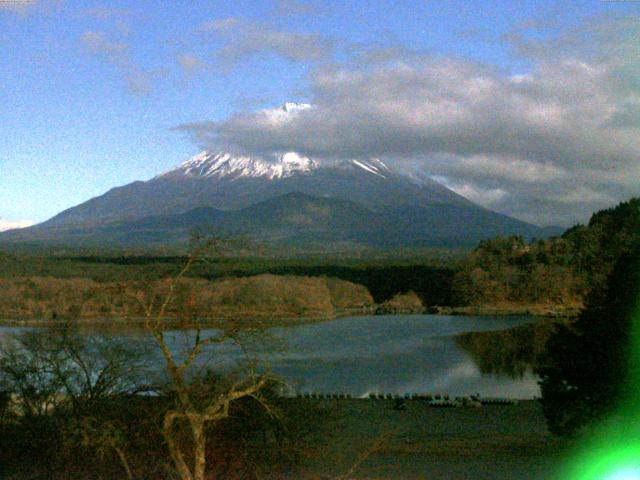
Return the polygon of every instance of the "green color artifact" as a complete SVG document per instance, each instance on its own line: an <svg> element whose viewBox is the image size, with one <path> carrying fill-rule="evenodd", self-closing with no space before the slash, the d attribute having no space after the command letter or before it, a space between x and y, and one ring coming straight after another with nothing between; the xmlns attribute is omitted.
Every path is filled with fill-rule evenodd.
<svg viewBox="0 0 640 480"><path fill-rule="evenodd" d="M562 475L558 475L558 479L579 480L640 480L640 316L640 300L636 302L636 308L632 323L632 341L629 347L629 365L628 390L616 409L616 413L594 429L588 440L579 445L573 453L572 458Z"/></svg>

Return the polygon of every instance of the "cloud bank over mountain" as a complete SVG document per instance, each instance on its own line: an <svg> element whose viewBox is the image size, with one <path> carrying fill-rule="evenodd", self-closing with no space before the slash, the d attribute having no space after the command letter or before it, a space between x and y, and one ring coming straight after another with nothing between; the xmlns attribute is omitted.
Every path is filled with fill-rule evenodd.
<svg viewBox="0 0 640 480"><path fill-rule="evenodd" d="M27 220L23 220L13 221L7 220L0 218L0 232L14 229L25 228L30 226L34 224L34 222Z"/></svg>
<svg viewBox="0 0 640 480"><path fill-rule="evenodd" d="M406 168L426 171L459 192L503 212L536 223L560 222L567 224L586 218L590 212L638 193L640 173L640 74L633 60L638 57L638 25L619 19L599 20L543 42L514 34L503 37L531 66L525 74L514 74L464 59L437 57L404 50L386 50L384 55L369 54L350 61L319 67L310 76L311 107L282 117L276 109L237 113L223 120L185 124L179 128L190 133L201 147L268 156L291 151L322 161L340 158L380 158L388 162L402 162Z"/></svg>

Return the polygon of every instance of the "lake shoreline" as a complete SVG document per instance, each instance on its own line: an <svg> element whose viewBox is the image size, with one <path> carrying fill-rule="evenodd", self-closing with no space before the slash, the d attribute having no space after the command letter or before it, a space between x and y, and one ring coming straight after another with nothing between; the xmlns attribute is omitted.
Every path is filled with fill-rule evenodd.
<svg viewBox="0 0 640 480"><path fill-rule="evenodd" d="M536 319L549 319L574 318L579 314L580 308L572 307L530 305L514 306L509 307L484 305L485 306L467 306L461 307L437 306L424 308L423 311L401 311L389 313L380 310L378 306L364 309L344 309L337 311L332 315L302 315L296 316L272 314L247 314L229 315L218 317L204 318L197 321L180 321L174 316L166 316L162 321L177 329L187 329L199 326L205 328L214 328L225 322L232 320L243 322L251 320L255 321L257 325L266 327L293 326L327 322L349 317L357 317L399 315L403 316L416 315L439 316L463 316L496 317L516 315L530 316ZM70 323L81 326L145 326L146 317L107 317L85 316L78 318L38 319L31 318L17 319L0 319L0 326L9 327L42 327L53 326Z"/></svg>
<svg viewBox="0 0 640 480"><path fill-rule="evenodd" d="M378 315L374 309L363 310L355 309L353 310L341 310L332 315L309 315L299 316L258 314L230 315L218 317L203 318L198 320L181 321L175 316L164 316L161 320L171 328L182 329L189 329L199 326L203 328L215 328L226 322L233 321L245 322L252 321L255 325L267 327L292 326L321 323L348 317L362 317ZM44 327L68 324L83 326L119 326L144 327L148 318L140 316L124 317L107 317L87 316L78 318L40 319L29 318L21 319L0 319L0 326L9 327L18 327L22 326L35 327Z"/></svg>
<svg viewBox="0 0 640 480"><path fill-rule="evenodd" d="M325 315L280 316L274 315L252 316L230 316L201 319L197 322L191 321L183 322L174 317L165 317L161 320L167 323L169 328L182 329L191 329L196 327L209 328L215 328L231 320L243 322L253 321L255 325L267 328L305 325L328 322L345 318L353 318L377 316L409 316L416 315L464 317L468 316L491 317L505 317L513 315L527 315L539 320L550 319L573 318L578 315L573 310L553 311L542 311L525 307L518 309L506 309L486 307L430 307L421 312L405 312L387 313L372 309L364 311L341 311L329 316ZM112 318L90 317L49 319L44 320L32 318L18 319L0 319L0 327L52 327L62 325L120 327L145 327L146 317L124 317Z"/></svg>
<svg viewBox="0 0 640 480"><path fill-rule="evenodd" d="M461 306L454 307L448 306L438 306L426 309L428 313L433 313L442 315L483 316L527 315L539 318L574 318L579 316L582 306L545 305L547 304L508 304L506 305L483 305Z"/></svg>

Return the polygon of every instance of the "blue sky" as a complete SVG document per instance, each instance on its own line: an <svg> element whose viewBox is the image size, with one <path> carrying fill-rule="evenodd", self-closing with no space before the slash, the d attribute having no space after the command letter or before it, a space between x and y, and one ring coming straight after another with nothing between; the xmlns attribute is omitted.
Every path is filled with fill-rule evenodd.
<svg viewBox="0 0 640 480"><path fill-rule="evenodd" d="M549 86L543 75L557 60L534 49L539 44L548 52L555 48L595 67L603 65L611 75L638 62L637 57L611 65L570 40L577 30L597 50L599 30L584 25L613 26L612 46L640 11L635 2L467 1L298 1L80 2L60 0L0 0L0 228L24 222L37 222L121 184L150 178L197 153L202 146L216 148L217 143L264 151L264 146L246 145L231 134L240 120L250 121L255 110L276 107L289 99L329 106L330 75L384 80L399 67L432 71L444 62L455 62L455 78L486 78L500 85L538 71L527 96L544 89L545 98L555 98L554 88L562 90L567 81ZM552 198L541 180L544 172L564 178L557 188L565 188L574 168L507 148L460 152L457 148L374 151L368 146L337 145L331 152L295 143L290 146L327 156L362 154L401 158L400 168L422 169L486 206L538 223L567 223L584 218L588 210L627 194L636 192L637 183L620 185L606 175L628 177L633 165L608 166L601 178L590 162L588 201L579 208L580 196L559 198L550 212L544 202ZM638 91L634 82L632 92L601 100L617 113L636 103ZM610 134L612 144L620 144L620 134L632 147L638 139L638 124ZM206 121L215 126L208 136L191 135L193 126ZM515 172L492 177L485 172L513 168ZM395 83L388 92L391 99L402 86ZM386 55L384 67L369 58ZM595 96L588 88L571 95ZM356 86L340 85L343 94ZM381 126L383 134L394 128ZM527 179L518 179L518 168ZM593 152L580 152L586 159Z"/></svg>

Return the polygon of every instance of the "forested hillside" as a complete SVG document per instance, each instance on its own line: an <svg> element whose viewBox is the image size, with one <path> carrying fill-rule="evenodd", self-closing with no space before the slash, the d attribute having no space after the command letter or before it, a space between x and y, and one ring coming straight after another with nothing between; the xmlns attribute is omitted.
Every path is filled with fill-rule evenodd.
<svg viewBox="0 0 640 480"><path fill-rule="evenodd" d="M195 319L205 320L231 318L281 319L298 318L330 318L348 313L373 313L376 305L366 287L338 279L325 277L281 276L265 274L240 278L225 278L213 281L191 278L184 278L174 284L172 302L167 305L165 317L189 323ZM33 277L13 279L0 279L0 318L12 320L22 319L33 320L124 319L145 317L145 306L159 304L167 297L172 284L169 279L146 281L97 282L87 278L60 279L49 277Z"/></svg>
<svg viewBox="0 0 640 480"><path fill-rule="evenodd" d="M502 237L483 241L465 258L456 257L437 259L417 258L381 260L369 259L281 259L255 257L247 258L214 258L194 266L188 277L208 281L221 279L250 277L263 274L304 277L333 277L364 286L370 293L375 304L382 304L397 295L413 291L424 306L452 306L478 313L493 313L573 314L579 311L588 292L603 283L617 259L635 245L640 245L640 199L632 199L615 207L595 213L587 225L576 225L559 237L529 242L518 236ZM9 284L54 283L54 279L95 282L99 291L104 284L123 282L156 282L175 276L187 257L147 256L71 256L67 257L0 254L0 278ZM34 296L48 302L56 300L51 292L40 291ZM5 295L5 304L18 301L21 296ZM36 311L28 307L28 312L12 311L14 315L20 317ZM68 315L67 309L61 308L58 313ZM72 304L89 304L73 300Z"/></svg>
<svg viewBox="0 0 640 480"><path fill-rule="evenodd" d="M580 308L588 291L602 285L618 258L640 242L640 199L634 198L615 207L594 213L587 225L577 225L566 231L562 236L528 243L520 236L505 237L484 241L469 255L454 278L453 291L458 303L469 305L506 305L517 304L540 305L553 305L571 308Z"/></svg>

